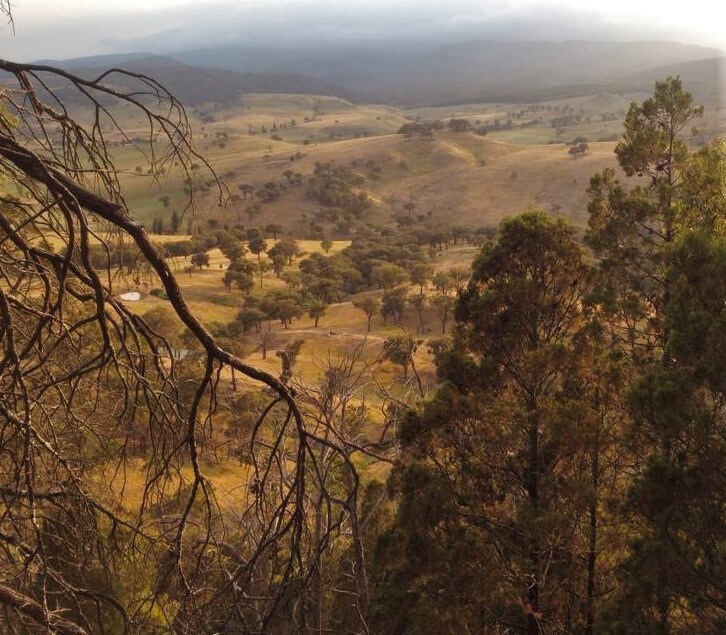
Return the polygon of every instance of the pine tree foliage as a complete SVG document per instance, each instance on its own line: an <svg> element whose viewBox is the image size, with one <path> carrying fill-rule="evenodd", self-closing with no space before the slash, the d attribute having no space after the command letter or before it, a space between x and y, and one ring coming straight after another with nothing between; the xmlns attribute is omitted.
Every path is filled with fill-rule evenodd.
<svg viewBox="0 0 726 635"><path fill-rule="evenodd" d="M631 634L722 633L726 627L725 571L726 403L723 362L726 357L726 269L726 155L720 139L693 153L687 141L692 122L703 113L675 77L657 83L653 97L630 108L616 155L630 181L625 186L610 169L592 177L588 243L597 258L596 267L587 266L571 228L533 212L503 223L495 240L484 246L456 306L456 327L451 345L436 347L436 363L443 385L432 401L408 415L401 429L402 454L388 484L398 509L391 526L379 539L375 561L373 623L382 633L604 633Z"/></svg>
<svg viewBox="0 0 726 635"><path fill-rule="evenodd" d="M380 557L388 561L381 624L392 632L457 632L513 629L517 632L574 632L586 623L588 517L596 493L592 485L591 455L595 451L599 418L586 387L587 330L590 326L584 301L593 276L573 238L573 229L540 213L529 213L504 223L496 241L484 247L474 266L472 278L457 304L457 327L453 347L441 355L439 371L446 384L433 401L406 422L402 430L403 456L392 482L401 499L397 526L382 540Z"/></svg>

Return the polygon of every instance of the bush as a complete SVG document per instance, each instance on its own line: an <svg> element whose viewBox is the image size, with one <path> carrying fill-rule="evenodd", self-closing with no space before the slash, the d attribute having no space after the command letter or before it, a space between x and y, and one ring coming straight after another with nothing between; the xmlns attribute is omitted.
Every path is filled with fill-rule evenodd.
<svg viewBox="0 0 726 635"><path fill-rule="evenodd" d="M234 307L238 306L236 299L232 296L228 295L220 296L214 296L208 299L212 304L221 306L230 307Z"/></svg>

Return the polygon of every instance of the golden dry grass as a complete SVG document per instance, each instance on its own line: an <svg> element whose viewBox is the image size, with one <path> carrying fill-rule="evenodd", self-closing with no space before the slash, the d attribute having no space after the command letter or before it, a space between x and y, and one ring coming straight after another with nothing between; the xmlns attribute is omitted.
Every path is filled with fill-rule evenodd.
<svg viewBox="0 0 726 635"><path fill-rule="evenodd" d="M376 220L386 220L407 200L415 199L419 212L430 212L433 219L476 227L497 224L501 218L534 206L563 216L583 226L587 200L585 192L591 175L606 166L616 167L612 142L590 142L590 154L573 160L565 143L548 143L556 137L550 124L493 133L484 138L468 133L436 132L433 140L407 139L394 133L408 116L465 116L489 121L493 117L505 117L512 105L477 105L401 112L386 106L358 106L338 99L309 96L249 95L240 102L216 113L218 121L198 127L196 136L199 149L223 178L231 194L240 195L237 186L244 182L260 188L266 181L287 182L282 173L289 169L310 176L316 161L338 161L368 177L366 163L373 161L382 169L380 179L367 181L365 188L380 205ZM305 196L305 187L292 186L276 201L262 205L260 214L250 219L245 212L251 201L231 200L223 211L218 208L214 188L199 198L198 219L215 217L227 223L240 222L248 226L279 222L295 234L304 230L303 214L312 217L319 205ZM169 173L157 184L148 176L134 173L139 159L127 145L114 151L126 174L123 183L132 209L149 224L155 216L169 220L172 210L181 211L186 203L181 174ZM582 135L593 140L622 127L619 121L599 122L570 126L558 133L563 141ZM608 109L620 111L625 107L625 99L605 96L570 101L569 106L593 113ZM273 123L296 119L296 127L277 130L283 141L271 140L269 130ZM194 173L194 182L203 189L212 177L202 167ZM248 126L257 127L267 125L268 133L248 134ZM330 131L343 130L343 139L329 140ZM354 138L353 130L370 130L368 137ZM166 208L159 199L166 194L170 199ZM557 101L545 105L560 108Z"/></svg>
<svg viewBox="0 0 726 635"><path fill-rule="evenodd" d="M366 332L366 319L364 313L353 306L351 300L330 305L316 327L307 315L297 318L288 329L275 322L263 326L267 334L267 357L263 359L261 334L250 333L238 343L246 362L277 375L281 368L275 351L298 339L305 340L294 370L302 381L316 381L321 377L325 366L329 360L338 358L359 344L364 344L362 363L372 363L380 358L385 338L401 335L404 331L415 332L417 319L410 309L401 327L389 321L385 326L380 315L373 316L371 333ZM238 291L227 291L222 282L223 272L229 261L218 250L210 250L210 266L187 273L188 259L178 258L173 261L180 287L193 313L208 327L231 323L244 305L244 296ZM468 266L477 249L470 246L457 246L441 252L435 259L435 267L442 269ZM126 303L130 308L140 314L169 303L147 293L142 293L142 300ZM394 385L401 371L388 364L374 366L379 382ZM428 386L433 386L435 381L432 362L423 347L417 357ZM425 311L426 338L439 337L441 324L430 308ZM271 273L265 273L261 289L257 277L253 294L259 294L273 287L280 287L284 284ZM379 404L380 400L374 385L370 384L360 396L371 404ZM305 252L323 252L319 241L298 241ZM348 245L350 241L334 241L330 253L337 253Z"/></svg>
<svg viewBox="0 0 726 635"><path fill-rule="evenodd" d="M268 181L285 182L284 171L290 169L309 177L317 161L337 161L368 177L365 188L378 203L378 220L385 221L406 202L415 200L417 213L428 213L433 221L475 227L496 226L503 217L514 215L533 205L563 215L582 226L587 202L585 191L591 175L606 166L614 166L613 143L590 143L590 154L573 160L564 144L549 144L552 132L541 127L481 137L468 133L436 132L433 141L393 134L410 116L423 115L481 117L486 121L507 115L509 105L469 106L447 111L400 112L386 106L357 106L339 99L309 96L246 95L239 104L215 110L216 122L195 125L197 146L225 182L231 194L239 194L238 185L245 182L257 187ZM296 339L305 340L294 371L301 382L318 382L327 364L361 342L366 342L362 360L372 365L370 375L399 397L409 389L401 385L401 370L388 363L378 363L385 338L401 334L401 327L383 323L379 315L373 317L371 333L366 333L366 317L348 301L330 306L316 329L307 315L295 320L289 329L271 323L267 357L263 360L259 334L250 334L239 344L246 361L277 375L281 369L275 352ZM227 223L262 226L275 221L293 235L304 227L302 215L313 216L319 205L305 196L305 186L289 187L278 201L262 205L260 214L251 219L244 212L251 202L230 200L227 208L220 211L212 176L201 165L193 174L194 189L212 186L198 198L197 223L213 217ZM113 152L123 170L122 184L131 209L149 225L154 217L164 218L168 225L172 210L182 212L187 202L182 174L172 169L157 182L145 173L140 154L129 146L118 146ZM245 302L240 291L226 291L221 280L227 262L218 250L212 250L209 267L187 273L188 259L174 260L181 289L193 311L208 327L231 322ZM437 270L468 266L477 251L474 247L456 246L441 252L434 257ZM221 491L229 490L229 500L234 502L233 483L245 482L244 470L230 465L213 473ZM373 437L381 419L382 398L373 380L355 396L369 406L374 414ZM424 345L417 354L418 367L427 386L435 386L434 367ZM425 310L425 339L439 337L441 326L432 309ZM166 302L146 294L141 301L129 304L141 314ZM299 241L304 252L322 251L318 240ZM414 334L417 320L410 308L402 326ZM264 275L262 290L283 284L273 274ZM369 476L385 477L386 467L366 465ZM371 163L381 167L379 179L371 179L367 169ZM331 253L341 251L349 242L335 240ZM272 124L278 125L281 141L270 139ZM159 243L184 236L153 236ZM280 128L281 123L296 119L296 127ZM596 109L595 102L580 107ZM576 137L581 129L566 131ZM258 279L253 294L261 292Z"/></svg>

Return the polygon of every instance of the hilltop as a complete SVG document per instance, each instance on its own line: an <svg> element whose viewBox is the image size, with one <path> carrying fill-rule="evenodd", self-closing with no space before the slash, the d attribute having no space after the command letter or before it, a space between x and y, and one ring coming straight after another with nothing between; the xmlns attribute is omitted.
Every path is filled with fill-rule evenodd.
<svg viewBox="0 0 726 635"><path fill-rule="evenodd" d="M59 61L55 60L46 60L39 63L65 69L82 77L95 77L110 68L120 68L126 71L151 77L163 85L186 106L193 107L208 103L224 104L236 101L242 95L248 93L302 93L331 95L345 98L351 95L349 91L334 83L321 78L293 72L240 72L223 68L208 68L186 64L167 56L136 53L124 55L108 55ZM119 89L128 91L137 86L133 79L116 75L113 80ZM68 96L77 102L81 97L69 91ZM54 84L58 84L59 79L53 78Z"/></svg>

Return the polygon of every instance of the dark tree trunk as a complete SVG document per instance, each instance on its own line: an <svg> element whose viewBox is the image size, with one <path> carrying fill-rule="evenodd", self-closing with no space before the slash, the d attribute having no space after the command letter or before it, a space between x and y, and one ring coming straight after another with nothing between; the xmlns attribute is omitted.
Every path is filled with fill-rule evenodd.
<svg viewBox="0 0 726 635"><path fill-rule="evenodd" d="M539 432L539 418L537 412L537 406L534 402L530 404L529 413L530 423L528 435L529 450L527 484L527 493L534 518L538 518L540 505L539 476L540 471ZM527 635L541 635L539 615L540 611L540 542L535 531L529 538L528 550L532 577L528 580L527 601L528 605L527 618Z"/></svg>
<svg viewBox="0 0 726 635"><path fill-rule="evenodd" d="M598 517L597 513L598 499L599 471L599 444L596 440L596 445L593 452L592 461L592 474L593 496L589 511L589 527L587 569L586 622L585 631L585 635L593 635L594 631L595 613L594 599L595 601L595 584L597 557L597 527Z"/></svg>

